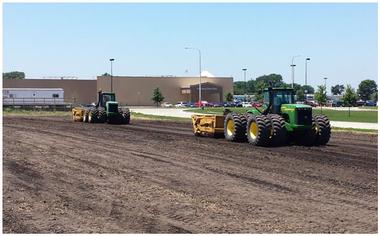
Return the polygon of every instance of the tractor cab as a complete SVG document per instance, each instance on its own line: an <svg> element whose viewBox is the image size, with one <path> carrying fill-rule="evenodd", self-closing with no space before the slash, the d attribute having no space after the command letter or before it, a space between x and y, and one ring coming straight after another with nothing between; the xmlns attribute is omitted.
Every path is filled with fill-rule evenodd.
<svg viewBox="0 0 380 236"><path fill-rule="evenodd" d="M268 88L264 90L264 102L269 110L268 113L275 114L280 114L281 112L281 105L284 104L294 104L295 102L294 95L294 91L293 89L285 88Z"/></svg>
<svg viewBox="0 0 380 236"><path fill-rule="evenodd" d="M296 104L295 101L294 90L291 88L273 88L269 87L264 90L264 104L266 107L262 114L277 114L282 116L287 124L288 130L293 129L298 129L307 128L312 125L312 107L307 105L300 104Z"/></svg>
<svg viewBox="0 0 380 236"><path fill-rule="evenodd" d="M96 106L98 108L103 108L106 110L107 114L114 113L118 113L118 103L115 98L115 93L103 92L100 90L98 93L98 102Z"/></svg>

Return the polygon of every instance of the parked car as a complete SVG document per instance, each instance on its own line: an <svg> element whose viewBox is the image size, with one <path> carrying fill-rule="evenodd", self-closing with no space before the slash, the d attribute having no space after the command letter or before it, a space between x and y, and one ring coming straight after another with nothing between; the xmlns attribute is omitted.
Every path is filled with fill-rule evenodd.
<svg viewBox="0 0 380 236"><path fill-rule="evenodd" d="M163 102L161 105L161 107L168 108L173 107L173 104L167 102Z"/></svg>
<svg viewBox="0 0 380 236"><path fill-rule="evenodd" d="M194 103L190 102L188 102L184 105L187 107L191 107L191 108L195 107Z"/></svg>
<svg viewBox="0 0 380 236"><path fill-rule="evenodd" d="M233 107L236 105L232 102L224 102L223 105L223 107Z"/></svg>
<svg viewBox="0 0 380 236"><path fill-rule="evenodd" d="M249 102L242 102L242 107L252 107L251 103Z"/></svg>
<svg viewBox="0 0 380 236"><path fill-rule="evenodd" d="M224 106L224 103L220 103L216 102L217 103L213 103L213 107L220 107Z"/></svg>
<svg viewBox="0 0 380 236"><path fill-rule="evenodd" d="M200 107L200 105L204 107L207 106L208 106L208 102L206 101L201 101L201 105L199 102L200 101L194 103L194 107Z"/></svg>
<svg viewBox="0 0 380 236"><path fill-rule="evenodd" d="M234 102L234 107L242 107L242 102Z"/></svg>
<svg viewBox="0 0 380 236"><path fill-rule="evenodd" d="M356 100L356 105L359 106L364 106L366 102L362 100L358 100L357 102Z"/></svg>
<svg viewBox="0 0 380 236"><path fill-rule="evenodd" d="M375 101L369 100L365 102L365 105L368 106L376 106L377 105Z"/></svg>
<svg viewBox="0 0 380 236"><path fill-rule="evenodd" d="M179 101L181 102L178 102L177 104L173 105L178 108L182 108L186 107L187 102Z"/></svg>
<svg viewBox="0 0 380 236"><path fill-rule="evenodd" d="M257 108L262 107L262 103L258 102L253 102L251 103L252 107L256 107Z"/></svg>
<svg viewBox="0 0 380 236"><path fill-rule="evenodd" d="M307 105L314 107L318 106L318 104L314 101L305 101L304 104Z"/></svg>

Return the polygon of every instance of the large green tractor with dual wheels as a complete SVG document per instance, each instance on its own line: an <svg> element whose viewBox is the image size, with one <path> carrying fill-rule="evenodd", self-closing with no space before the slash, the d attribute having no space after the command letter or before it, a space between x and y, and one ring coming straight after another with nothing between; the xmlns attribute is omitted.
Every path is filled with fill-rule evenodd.
<svg viewBox="0 0 380 236"><path fill-rule="evenodd" d="M264 90L264 103L262 108L253 108L242 114L226 111L223 117L214 115L193 115L193 130L196 135L224 134L225 138L230 141L241 142L248 142L254 145L261 146L281 146L290 143L296 143L307 146L318 145L326 145L330 139L331 129L329 119L323 115L312 115L312 107L307 105L299 104L295 103L294 94L294 90L287 88L275 88L269 87Z"/></svg>
<svg viewBox="0 0 380 236"><path fill-rule="evenodd" d="M106 122L112 124L130 124L130 112L128 108L123 110L119 105L115 98L115 93L113 93L98 91L98 101L96 105L83 107L76 107L72 109L73 119L75 121L79 121L91 123L104 123Z"/></svg>

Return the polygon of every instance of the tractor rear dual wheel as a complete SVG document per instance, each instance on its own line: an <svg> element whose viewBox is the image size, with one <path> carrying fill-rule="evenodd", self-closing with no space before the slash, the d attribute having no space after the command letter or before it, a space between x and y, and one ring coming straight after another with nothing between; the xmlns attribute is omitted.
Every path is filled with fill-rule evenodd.
<svg viewBox="0 0 380 236"><path fill-rule="evenodd" d="M245 116L237 114L238 113L228 113L225 118L224 123L224 131L225 139L230 141L239 142L244 142L247 140L246 131L247 121Z"/></svg>

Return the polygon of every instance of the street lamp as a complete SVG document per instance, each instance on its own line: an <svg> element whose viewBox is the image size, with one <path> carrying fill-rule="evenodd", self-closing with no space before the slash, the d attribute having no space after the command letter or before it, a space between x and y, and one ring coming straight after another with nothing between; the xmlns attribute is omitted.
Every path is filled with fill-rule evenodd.
<svg viewBox="0 0 380 236"><path fill-rule="evenodd" d="M292 67L292 89L294 86L294 76L295 70L294 72L295 68L293 68L297 65L294 64L294 58L301 56L302 55L297 55L292 57L292 62L290 66Z"/></svg>
<svg viewBox="0 0 380 236"><path fill-rule="evenodd" d="M201 87L201 76L202 78L201 73L202 72L201 65L201 50L197 48L189 47L185 47L185 50L194 50L198 51L199 55L199 107L201 107L201 99L202 97L201 92L202 94Z"/></svg>
<svg viewBox="0 0 380 236"><path fill-rule="evenodd" d="M115 59L111 58L112 59L109 59L111 63L111 92L113 92L113 66L112 68L113 62Z"/></svg>
<svg viewBox="0 0 380 236"><path fill-rule="evenodd" d="M307 85L307 67L308 63L306 62L310 61L310 58L306 58L305 61L305 85Z"/></svg>
<svg viewBox="0 0 380 236"><path fill-rule="evenodd" d="M246 73L247 69L245 68L242 69L244 73L245 88L245 95L247 95L247 88L246 77Z"/></svg>
<svg viewBox="0 0 380 236"><path fill-rule="evenodd" d="M327 78L325 76L324 81L325 79L325 85L324 85L327 93L327 89L326 84Z"/></svg>

